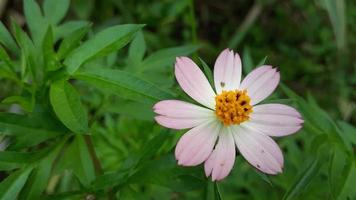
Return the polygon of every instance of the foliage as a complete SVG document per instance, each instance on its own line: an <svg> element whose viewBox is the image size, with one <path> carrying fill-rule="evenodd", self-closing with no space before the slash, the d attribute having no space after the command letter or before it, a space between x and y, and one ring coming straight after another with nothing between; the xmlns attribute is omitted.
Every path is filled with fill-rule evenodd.
<svg viewBox="0 0 356 200"><path fill-rule="evenodd" d="M354 108L356 63L351 59L356 40L352 35L356 30L351 24L356 23L356 4L350 1L317 0L313 2L305 0L293 1L261 0L252 5L241 0L239 9L235 1L195 3L191 0L177 1L128 1L114 0L108 1L60 0L23 0L23 11L27 25L25 30L13 18L8 25L0 22L0 99L0 199L120 199L267 199L356 199L356 160L355 156L356 134ZM283 82L276 94L266 101L292 105L301 112L305 121L304 128L297 134L278 140L283 150L285 158L284 172L277 176L267 176L257 171L238 155L233 171L225 180L215 183L205 177L202 166L185 168L177 165L173 154L176 141L183 132L168 130L157 125L153 120L152 105L159 100L176 98L187 99L174 81L173 64L176 56L191 55L200 66L210 81L212 81L212 65L217 53L227 46L240 50L245 74L263 63L279 64Z"/></svg>

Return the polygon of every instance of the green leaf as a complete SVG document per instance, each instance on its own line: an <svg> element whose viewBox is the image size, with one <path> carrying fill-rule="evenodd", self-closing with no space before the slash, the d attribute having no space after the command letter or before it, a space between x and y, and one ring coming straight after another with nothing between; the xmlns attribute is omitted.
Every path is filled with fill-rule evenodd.
<svg viewBox="0 0 356 200"><path fill-rule="evenodd" d="M338 1L332 0L322 0L322 2L326 9L328 13L335 35L337 47L340 49L344 49L346 45L346 28L345 5L345 1L343 0L336 0Z"/></svg>
<svg viewBox="0 0 356 200"><path fill-rule="evenodd" d="M242 59L243 67L242 69L245 75L252 71L253 68L255 67L253 63L253 59L252 59L249 47L245 47L243 52Z"/></svg>
<svg viewBox="0 0 356 200"><path fill-rule="evenodd" d="M266 60L267 60L267 56L266 56L261 60L260 61L257 66L258 67L265 64Z"/></svg>
<svg viewBox="0 0 356 200"><path fill-rule="evenodd" d="M47 119L29 117L22 115L15 114L9 113L0 113L0 133L7 135L16 137L15 145L19 147L35 145L41 142L60 135L63 134L62 129L54 127L51 129L44 126L49 123L45 120Z"/></svg>
<svg viewBox="0 0 356 200"><path fill-rule="evenodd" d="M143 58L146 51L146 45L143 33L141 32L143 31L139 31L136 35L134 39L132 41L129 48L128 57L131 61L135 63L140 62Z"/></svg>
<svg viewBox="0 0 356 200"><path fill-rule="evenodd" d="M9 69L13 69L13 64L11 63L11 59L3 47L0 44L0 60L4 62L8 67Z"/></svg>
<svg viewBox="0 0 356 200"><path fill-rule="evenodd" d="M95 172L93 163L91 159L90 154L85 141L82 135L76 135L74 139L69 145L62 156L61 155L61 159L58 164L59 170L60 171L67 169L72 170L82 184L86 186L89 186L91 182L95 179Z"/></svg>
<svg viewBox="0 0 356 200"><path fill-rule="evenodd" d="M67 67L67 71L72 74L83 64L88 61L92 59L105 56L113 52L118 50L130 42L133 37L137 31L141 29L143 25L128 24L124 25L119 25L108 28L98 33L92 38L84 43L79 47L74 50L65 60L64 63Z"/></svg>
<svg viewBox="0 0 356 200"><path fill-rule="evenodd" d="M347 141L347 146L348 144L349 149L352 149L352 145L356 145L356 128L350 124L346 122L343 121L339 121L338 124L341 129L342 134L341 134L345 141Z"/></svg>
<svg viewBox="0 0 356 200"><path fill-rule="evenodd" d="M293 183L289 188L285 194L283 198L283 200L297 199L300 199L300 195L305 191L308 186L319 172L322 166L326 159L327 155L329 151L329 146L327 145L325 137L323 135L319 135L319 138L318 136L313 140L312 147L312 151L315 155L314 154L315 157L312 161L308 163L307 167L298 175Z"/></svg>
<svg viewBox="0 0 356 200"><path fill-rule="evenodd" d="M22 109L28 112L30 112L32 111L34 106L32 101L31 98L27 98L22 96L8 96L10 97L6 97L1 103L8 104L16 104L20 105Z"/></svg>
<svg viewBox="0 0 356 200"><path fill-rule="evenodd" d="M16 81L18 80L16 74L15 74L10 70L2 67L3 65L1 67L1 63L0 65L0 78L6 78Z"/></svg>
<svg viewBox="0 0 356 200"><path fill-rule="evenodd" d="M177 165L173 155L172 154L163 156L155 156L153 160L152 158L141 163L140 164L134 174L130 176L128 182L132 184L136 183L147 184L152 184L159 185L170 188L174 191L185 193L184 192L201 189L205 186L205 179L202 172L197 167L196 169L182 168Z"/></svg>
<svg viewBox="0 0 356 200"><path fill-rule="evenodd" d="M55 113L62 123L68 128L75 133L86 133L88 130L88 121L86 112L81 103L80 96L77 92L72 85L65 81L58 81L50 85L50 101Z"/></svg>
<svg viewBox="0 0 356 200"><path fill-rule="evenodd" d="M13 38L7 29L1 21L0 22L0 43L6 47L9 50L16 55L19 53L19 49Z"/></svg>
<svg viewBox="0 0 356 200"><path fill-rule="evenodd" d="M22 152L4 151L0 151L0 160L1 162L12 163L19 163L21 164L26 163L30 163L35 162L47 155L51 148L46 148L36 152Z"/></svg>
<svg viewBox="0 0 356 200"><path fill-rule="evenodd" d="M45 65L45 69L48 71L54 71L60 68L61 66L61 65L55 52L54 53L54 49L53 32L51 26L49 26L45 35L44 40L42 46L43 54Z"/></svg>
<svg viewBox="0 0 356 200"><path fill-rule="evenodd" d="M24 70L30 72L35 80L36 80L35 84L40 82L41 75L39 74L43 71L42 70L36 57L36 49L33 43L27 34L13 21L12 26L14 32L15 38L17 42L21 48L24 63L25 68Z"/></svg>
<svg viewBox="0 0 356 200"><path fill-rule="evenodd" d="M31 200L31 199L35 200L40 199L41 193L44 191L48 184L51 174L53 163L62 147L63 147L64 141L58 145L43 159L38 164L34 169L29 178L24 188L21 192L19 198L20 199L26 199Z"/></svg>
<svg viewBox="0 0 356 200"><path fill-rule="evenodd" d="M212 87L214 86L214 83L213 74L209 66L199 57L199 59L203 67L203 69L204 73L207 78L209 82Z"/></svg>
<svg viewBox="0 0 356 200"><path fill-rule="evenodd" d="M53 28L55 29L53 30L54 34L54 40L55 42L59 40L60 38L64 38L68 36L74 32L87 26L91 24L87 21L83 21L82 20L78 21L69 21L62 24Z"/></svg>
<svg viewBox="0 0 356 200"><path fill-rule="evenodd" d="M352 161L352 165L349 173L345 181L344 187L343 187L341 192L339 196L338 195L338 199L355 199L356 197L356 192L354 188L355 188L356 182L356 162L354 158Z"/></svg>
<svg viewBox="0 0 356 200"><path fill-rule="evenodd" d="M40 46L41 43L45 33L47 25L47 23L43 17L42 14L41 10L39 6L36 2L35 0L27 0L22 2L24 2L24 12L28 28L29 28L32 37L36 46Z"/></svg>
<svg viewBox="0 0 356 200"><path fill-rule="evenodd" d="M319 170L319 160L314 160L313 162L309 164L309 165L304 172L303 172L286 193L283 198L285 200L291 199L295 199L296 196L303 191L306 187L311 181L317 173Z"/></svg>
<svg viewBox="0 0 356 200"><path fill-rule="evenodd" d="M86 69L82 70L75 74L75 78L80 79L92 84L100 89L113 93L121 97L132 100L144 103L153 103L159 100L168 99L174 98L171 94L150 83L124 71L118 70L100 68L102 69L91 68L93 69Z"/></svg>
<svg viewBox="0 0 356 200"><path fill-rule="evenodd" d="M87 24L87 25L74 31L66 37L63 40L60 45L57 55L60 60L61 60L67 56L70 51L71 51L79 44L81 40L87 33L90 30L91 24Z"/></svg>
<svg viewBox="0 0 356 200"><path fill-rule="evenodd" d="M187 46L176 47L164 49L158 51L151 54L143 61L142 66L142 71L146 70L150 70L155 67L164 67L172 65L174 61L177 56L183 56L188 55L191 53L195 52L200 47L197 45L185 45Z"/></svg>
<svg viewBox="0 0 356 200"><path fill-rule="evenodd" d="M348 177L352 169L352 157L340 148L338 146L334 145L335 146L332 146L333 151L331 155L330 163L329 168L329 182L331 189L331 193L336 200L339 196L344 187Z"/></svg>
<svg viewBox="0 0 356 200"><path fill-rule="evenodd" d="M108 106L103 107L103 112L113 113L117 113L122 115L125 116L136 119L148 121L152 121L155 115L152 109L152 106L147 104L143 104L138 102L128 101L122 101L124 102L119 101L121 102L116 102L112 104L106 105Z"/></svg>
<svg viewBox="0 0 356 200"><path fill-rule="evenodd" d="M128 178L129 171L125 170L121 170L123 171L114 172L110 172L97 177L92 183L91 187L98 189L102 189L114 186L119 185L126 182Z"/></svg>
<svg viewBox="0 0 356 200"><path fill-rule="evenodd" d="M51 24L55 25L59 23L65 16L69 8L70 2L70 0L45 0L43 5L44 13L45 17L49 20Z"/></svg>
<svg viewBox="0 0 356 200"><path fill-rule="evenodd" d="M30 173L31 173L32 169L30 167L23 170L15 171L17 172L13 173L9 176L2 182L0 184L0 199L3 200L16 200L19 193L23 187L27 180Z"/></svg>
<svg viewBox="0 0 356 200"><path fill-rule="evenodd" d="M214 183L215 198L217 200L223 200L220 190L220 188L217 182Z"/></svg>
<svg viewBox="0 0 356 200"><path fill-rule="evenodd" d="M155 155L162 146L164 143L169 138L173 136L166 130L163 130L157 135L149 141L147 143L141 150L140 155L141 156L140 159L141 162L145 160L150 158Z"/></svg>

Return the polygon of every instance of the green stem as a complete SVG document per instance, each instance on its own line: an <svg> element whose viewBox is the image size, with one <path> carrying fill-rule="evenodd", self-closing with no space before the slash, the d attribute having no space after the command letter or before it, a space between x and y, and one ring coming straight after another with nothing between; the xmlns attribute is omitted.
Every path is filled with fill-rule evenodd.
<svg viewBox="0 0 356 200"><path fill-rule="evenodd" d="M84 138L89 151L90 157L91 155L92 162L93 162L96 174L97 175L99 175L103 174L103 171L99 160L96 154L92 140L91 136L89 135L84 135Z"/></svg>

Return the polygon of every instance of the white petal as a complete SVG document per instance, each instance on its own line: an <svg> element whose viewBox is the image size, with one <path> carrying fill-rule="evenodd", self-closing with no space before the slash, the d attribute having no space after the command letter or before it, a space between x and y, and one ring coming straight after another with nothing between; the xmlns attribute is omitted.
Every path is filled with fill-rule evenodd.
<svg viewBox="0 0 356 200"><path fill-rule="evenodd" d="M163 116L160 115L155 117L156 122L161 125L167 128L176 129L178 130L192 128L205 123L209 121L215 120L216 119L204 118L178 118Z"/></svg>
<svg viewBox="0 0 356 200"><path fill-rule="evenodd" d="M277 144L268 136L264 135L265 134L259 132L240 125L241 126L234 126L234 136L235 142L239 151L246 160L252 165L263 172L269 174L276 174L282 172L283 164L283 156L281 151Z"/></svg>
<svg viewBox="0 0 356 200"><path fill-rule="evenodd" d="M244 125L257 130L266 134L270 136L283 136L291 134L297 132L302 126L304 122L299 112L292 107L280 104L264 104L262 105L258 105L253 107L253 113L250 114L251 119L243 124Z"/></svg>
<svg viewBox="0 0 356 200"><path fill-rule="evenodd" d="M240 89L247 89L248 94L251 99L251 104L254 105L258 103L268 97L275 89L277 87L280 80L280 75L278 71L270 66L262 66L250 72L247 76L242 82L241 85Z"/></svg>
<svg viewBox="0 0 356 200"><path fill-rule="evenodd" d="M197 65L190 59L186 57L179 57L176 59L175 70L175 75L178 82L182 89L191 97L199 103L203 105L212 109L215 109L215 93L209 83L207 79L203 73Z"/></svg>
<svg viewBox="0 0 356 200"><path fill-rule="evenodd" d="M186 102L177 100L164 100L155 104L153 108L155 113L165 116L177 118L187 118L189 119L194 118L192 119L199 118L210 118L214 117L214 111L213 111L209 109Z"/></svg>
<svg viewBox="0 0 356 200"><path fill-rule="evenodd" d="M241 78L241 60L238 54L234 54L234 52L229 50L230 49L225 49L225 50L221 52L216 61L214 67L214 82L216 90L218 94L222 92L222 90L234 90L238 89L240 84Z"/></svg>
<svg viewBox="0 0 356 200"><path fill-rule="evenodd" d="M235 145L233 137L230 128L226 127L224 127L219 135L219 139L217 144L213 152L209 157L204 166L205 168L205 173L207 177L211 175L212 177L212 181L219 180L221 180L227 176L230 172L233 167L234 164L236 151L235 150Z"/></svg>
<svg viewBox="0 0 356 200"><path fill-rule="evenodd" d="M205 161L209 156L213 150L215 144L217 139L218 134L221 128L221 124L217 121L213 121L208 123L202 124L190 130L182 136L177 144L175 151L175 155L179 165L188 166L193 166L198 165Z"/></svg>

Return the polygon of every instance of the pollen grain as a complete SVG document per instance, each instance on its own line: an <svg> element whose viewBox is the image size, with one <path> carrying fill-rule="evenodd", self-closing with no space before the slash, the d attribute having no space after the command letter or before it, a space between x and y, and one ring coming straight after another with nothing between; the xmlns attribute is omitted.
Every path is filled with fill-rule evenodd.
<svg viewBox="0 0 356 200"><path fill-rule="evenodd" d="M234 125L239 124L245 121L249 120L249 114L253 112L252 107L250 104L250 98L248 95L246 90L240 91L242 90L232 90L230 91L222 91L222 93L216 96L215 99L216 104L215 105L215 113L218 119L226 126L236 124Z"/></svg>

